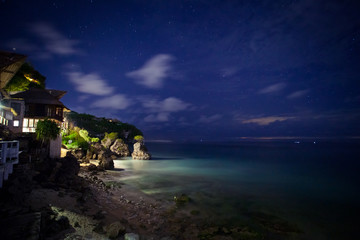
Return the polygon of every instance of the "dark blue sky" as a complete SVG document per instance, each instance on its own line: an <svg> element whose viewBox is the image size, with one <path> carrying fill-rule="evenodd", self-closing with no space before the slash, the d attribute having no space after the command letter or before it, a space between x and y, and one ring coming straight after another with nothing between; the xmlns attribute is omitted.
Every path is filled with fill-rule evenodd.
<svg viewBox="0 0 360 240"><path fill-rule="evenodd" d="M2 0L0 4L0 24L1 28L0 49L26 54L34 67L47 77L47 87L69 91L62 100L70 109L100 116L112 117L134 124L143 130L147 139L162 139L185 140L209 139L232 140L243 137L301 136L330 137L360 136L360 8L356 1L196 1L110 1L88 0L66 1L30 1Z"/></svg>

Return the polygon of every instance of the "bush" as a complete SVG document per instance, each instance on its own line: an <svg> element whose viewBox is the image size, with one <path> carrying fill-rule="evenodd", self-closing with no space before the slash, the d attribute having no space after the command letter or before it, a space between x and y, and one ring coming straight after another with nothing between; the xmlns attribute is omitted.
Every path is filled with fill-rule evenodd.
<svg viewBox="0 0 360 240"><path fill-rule="evenodd" d="M144 139L145 138L141 135L136 135L134 138L134 140L139 141L143 141Z"/></svg>
<svg viewBox="0 0 360 240"><path fill-rule="evenodd" d="M108 139L112 140L113 141L118 138L118 133L117 132L113 132L109 133L106 132L103 140Z"/></svg>
<svg viewBox="0 0 360 240"><path fill-rule="evenodd" d="M90 142L90 137L87 135L89 135L87 130L83 129L81 129L80 131L79 129L79 134L85 141Z"/></svg>
<svg viewBox="0 0 360 240"><path fill-rule="evenodd" d="M69 131L69 135L64 135L62 138L62 143L69 149L74 149L81 148L85 150L86 150L89 148L89 144L80 134L80 133L82 130L75 129ZM86 131L85 129L84 131Z"/></svg>
<svg viewBox="0 0 360 240"><path fill-rule="evenodd" d="M38 121L37 126L35 132L36 132L36 136L38 140L42 140L43 142L48 141L52 139L56 139L57 137L60 133L60 129L56 123L50 120L46 119L44 120L42 120Z"/></svg>

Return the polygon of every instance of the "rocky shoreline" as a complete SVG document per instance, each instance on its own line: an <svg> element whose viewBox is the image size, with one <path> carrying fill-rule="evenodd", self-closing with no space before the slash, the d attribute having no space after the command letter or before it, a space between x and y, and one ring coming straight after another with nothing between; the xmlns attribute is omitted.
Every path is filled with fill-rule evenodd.
<svg viewBox="0 0 360 240"><path fill-rule="evenodd" d="M131 187L114 181L110 172L100 171L91 164L84 164L80 167L79 160L69 153L64 159L46 159L41 163L30 163L19 165L14 173L1 190L0 196L1 218L3 222L16 217L23 219L25 215L40 216L40 220L30 219L28 225L37 225L34 229L23 232L26 236L18 237L19 231L10 231L1 227L2 232L6 233L2 239L145 239L198 239L199 231L198 226L192 222L191 217L177 210L177 203L173 201L158 201ZM14 221L8 228L16 229L16 226L23 225L22 220Z"/></svg>
<svg viewBox="0 0 360 240"><path fill-rule="evenodd" d="M278 218L262 213L247 213L249 219L254 219L253 226L259 226L257 232L245 222L242 224L221 222L213 216L194 208L192 201L185 193L170 199L156 199L135 188L121 182L121 175L128 176L128 172L118 169L107 171L95 164L102 161L96 160L87 162L83 159L78 159L74 153L69 152L66 157L59 159L46 159L40 162L17 164L15 171L0 191L0 228L2 235L2 239L124 239L132 240L139 239L145 240L196 239L280 239L289 234L298 234L299 230ZM24 226L29 226L25 231ZM21 231L23 235L18 236ZM18 226L22 226L20 231Z"/></svg>

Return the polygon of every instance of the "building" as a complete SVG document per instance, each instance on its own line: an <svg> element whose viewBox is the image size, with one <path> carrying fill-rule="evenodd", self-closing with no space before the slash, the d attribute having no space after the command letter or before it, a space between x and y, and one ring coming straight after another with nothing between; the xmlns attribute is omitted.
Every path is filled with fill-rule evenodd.
<svg viewBox="0 0 360 240"><path fill-rule="evenodd" d="M38 121L46 118L55 121L60 127L63 122L63 114L66 109L64 105L60 100L66 93L66 91L33 88L26 91L10 95L9 103L8 104L13 110L16 114L14 114L13 119L9 122L8 126L10 130L16 133L21 132L35 132L36 126Z"/></svg>
<svg viewBox="0 0 360 240"><path fill-rule="evenodd" d="M9 93L4 90L4 88L17 72L26 60L26 56L18 54L0 51L0 124L6 126L14 133L34 133L39 120L45 119L49 119L56 122L60 126L64 124L63 118L63 114L67 109L60 100L66 93L66 91L55 90L49 89L31 88L25 91L14 93ZM60 157L61 143L61 136L58 136L58 138L50 141L50 157ZM24 77L30 81L35 81L25 76Z"/></svg>
<svg viewBox="0 0 360 240"><path fill-rule="evenodd" d="M8 125L10 120L12 120L14 113L10 106L6 105L8 104L5 99L8 99L9 97L8 93L3 90L3 89L7 84L13 77L26 60L26 56L19 54L0 51L0 124L4 125Z"/></svg>

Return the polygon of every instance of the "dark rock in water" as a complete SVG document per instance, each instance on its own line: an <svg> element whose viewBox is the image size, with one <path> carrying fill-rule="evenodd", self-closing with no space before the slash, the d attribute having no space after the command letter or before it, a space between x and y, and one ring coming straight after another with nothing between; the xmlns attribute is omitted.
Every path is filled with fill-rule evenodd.
<svg viewBox="0 0 360 240"><path fill-rule="evenodd" d="M106 170L110 170L114 169L114 163L112 159L110 158L102 158L102 160L100 160L99 165L99 167L104 169Z"/></svg>
<svg viewBox="0 0 360 240"><path fill-rule="evenodd" d="M121 139L116 139L114 143L111 145L110 150L113 152L117 155L123 157L130 156L130 152L127 144Z"/></svg>
<svg viewBox="0 0 360 240"><path fill-rule="evenodd" d="M151 155L149 154L147 149L143 142L138 142L134 144L134 150L132 154L132 158L135 160L149 160L151 157Z"/></svg>
<svg viewBox="0 0 360 240"><path fill-rule="evenodd" d="M105 233L106 231L106 236L112 239L116 238L117 237L121 234L121 235L125 233L126 232L126 228L119 222L118 221L104 227Z"/></svg>
<svg viewBox="0 0 360 240"><path fill-rule="evenodd" d="M189 202L190 200L190 199L186 194L182 194L179 196L174 196L174 200L177 206L181 206Z"/></svg>

